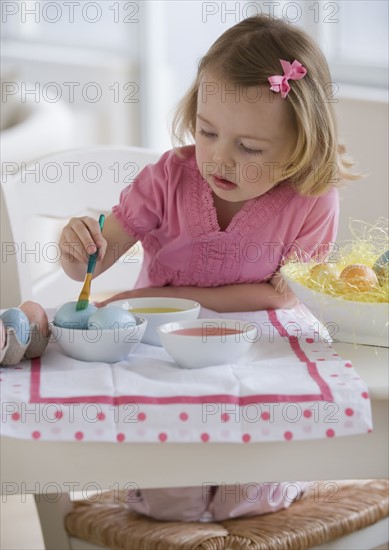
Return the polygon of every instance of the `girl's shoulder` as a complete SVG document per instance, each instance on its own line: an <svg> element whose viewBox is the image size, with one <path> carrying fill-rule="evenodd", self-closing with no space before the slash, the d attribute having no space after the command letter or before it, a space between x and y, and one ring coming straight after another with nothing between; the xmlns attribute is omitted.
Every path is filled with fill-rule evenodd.
<svg viewBox="0 0 389 550"><path fill-rule="evenodd" d="M286 180L270 190L263 196L259 197L258 201L262 202L266 199L268 211L274 208L278 208L280 204L287 207L290 212L299 211L299 210L307 212L319 209L335 209L339 202L339 198L338 189L334 187L329 190L325 194L313 196L305 195L301 194L293 183L288 180Z"/></svg>
<svg viewBox="0 0 389 550"><path fill-rule="evenodd" d="M197 169L195 150L195 145L187 145L189 146L179 147L175 148L169 151L171 163L177 169Z"/></svg>
<svg viewBox="0 0 389 550"><path fill-rule="evenodd" d="M147 165L139 174L130 186L133 194L136 190L141 191L142 195L152 194L158 196L161 201L168 201L177 194L182 187L182 183L189 180L192 184L201 183L201 175L197 167L194 146L190 146L168 150L161 155L155 162Z"/></svg>
<svg viewBox="0 0 389 550"><path fill-rule="evenodd" d="M330 208L336 206L339 202L339 193L337 188L335 187L330 188L328 191L320 195L304 195L300 194L296 188L290 183L286 182L288 187L292 190L292 194L293 202L297 207L304 204L309 208L320 206L322 208Z"/></svg>
<svg viewBox="0 0 389 550"><path fill-rule="evenodd" d="M163 153L156 163L148 166L149 169L154 176L158 174L171 177L175 175L179 176L182 171L187 169L192 170L198 170L197 168L195 152L195 145L190 145L192 146L178 147L167 151Z"/></svg>

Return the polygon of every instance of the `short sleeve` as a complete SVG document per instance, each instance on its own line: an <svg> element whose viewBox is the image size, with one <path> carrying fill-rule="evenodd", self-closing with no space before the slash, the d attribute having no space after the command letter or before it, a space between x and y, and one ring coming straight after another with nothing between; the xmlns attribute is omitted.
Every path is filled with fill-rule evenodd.
<svg viewBox="0 0 389 550"><path fill-rule="evenodd" d="M312 198L312 203L307 213L303 224L293 246L293 250L288 253L295 251L304 261L314 258L317 260L323 259L334 250L334 243L337 234L339 217L339 197L337 188L333 188L325 195L318 197Z"/></svg>
<svg viewBox="0 0 389 550"><path fill-rule="evenodd" d="M141 240L143 236L152 231L160 226L166 206L166 199L169 176L169 162L171 162L171 150L160 157L157 163L148 165L142 170L135 180L122 191L120 195L119 204L112 207L112 212L121 224L125 231L137 240Z"/></svg>

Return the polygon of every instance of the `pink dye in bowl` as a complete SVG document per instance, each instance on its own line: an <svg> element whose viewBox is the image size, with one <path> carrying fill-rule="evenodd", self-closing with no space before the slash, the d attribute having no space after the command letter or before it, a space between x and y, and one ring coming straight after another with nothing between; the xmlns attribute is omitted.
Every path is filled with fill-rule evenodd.
<svg viewBox="0 0 389 550"><path fill-rule="evenodd" d="M253 343L260 339L260 330L255 323L231 319L198 319L196 320L166 323L157 329L163 346L170 356L181 366L185 368L200 368L224 364L230 364L242 359Z"/></svg>

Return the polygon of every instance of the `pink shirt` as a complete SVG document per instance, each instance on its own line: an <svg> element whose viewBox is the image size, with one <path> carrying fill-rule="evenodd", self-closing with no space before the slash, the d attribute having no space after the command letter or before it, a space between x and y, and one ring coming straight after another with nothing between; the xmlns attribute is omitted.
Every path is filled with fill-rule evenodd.
<svg viewBox="0 0 389 550"><path fill-rule="evenodd" d="M165 152L156 164L146 166L132 184L122 191L119 204L113 207L113 212L124 228L132 237L141 241L144 249L144 261L135 288L166 285L211 287L231 284L261 282L270 278L279 267L283 258L292 246L304 250L308 258L316 253L319 245L329 245L336 237L339 208L338 192L334 188L321 197L304 197L298 194L288 182L283 182L260 197L248 200L224 231L220 230L210 188L197 168L194 145L187 149L186 158L180 158L172 151Z"/></svg>

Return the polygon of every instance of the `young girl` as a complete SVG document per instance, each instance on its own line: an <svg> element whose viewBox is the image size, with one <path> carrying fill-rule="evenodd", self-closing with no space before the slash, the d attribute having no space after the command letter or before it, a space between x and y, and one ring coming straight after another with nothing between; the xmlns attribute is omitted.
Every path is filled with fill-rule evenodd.
<svg viewBox="0 0 389 550"><path fill-rule="evenodd" d="M338 195L336 187L342 179L354 179L344 155L344 148L338 144L337 130L330 96L331 76L323 54L309 36L295 26L264 16L249 18L229 29L217 40L200 62L195 82L180 104L174 122L174 134L183 146L188 137L193 145L178 147L165 153L156 164L147 166L132 184L122 192L119 203L107 218L102 235L96 220L86 217L72 219L63 231L60 240L63 267L69 276L82 282L88 255L99 249L99 261L96 267L96 275L108 269L117 259L117 249L123 254L140 240L144 249L144 261L135 289L115 295L100 306L114 300L143 296L168 296L195 299L206 308L220 312L248 311L292 307L297 299L282 282L278 270L284 258L297 250L305 259L315 256L335 239L338 219ZM207 516L216 520L242 515L267 513L285 507L302 493L299 489L292 499L285 494L284 485L260 484L261 498L255 499L248 497L249 486L241 485L238 491L220 487L204 492L202 488L154 490L144 490L131 508L159 519L198 520Z"/></svg>

